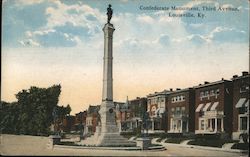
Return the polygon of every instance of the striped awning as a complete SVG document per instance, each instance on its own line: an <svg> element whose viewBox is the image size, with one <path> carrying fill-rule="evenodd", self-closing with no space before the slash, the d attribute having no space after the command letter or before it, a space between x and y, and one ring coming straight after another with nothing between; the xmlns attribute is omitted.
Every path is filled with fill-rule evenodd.
<svg viewBox="0 0 250 157"><path fill-rule="evenodd" d="M211 111L216 109L217 105L218 107L219 102L214 102L211 108L210 109Z"/></svg>
<svg viewBox="0 0 250 157"><path fill-rule="evenodd" d="M196 112L200 112L201 108L205 105L203 104L199 104L195 111Z"/></svg>
<svg viewBox="0 0 250 157"><path fill-rule="evenodd" d="M209 103L207 103L203 109L203 111L207 111L210 105L211 105L210 101Z"/></svg>
<svg viewBox="0 0 250 157"><path fill-rule="evenodd" d="M243 107L243 105L246 100L246 98L240 98L236 105L234 106L237 108Z"/></svg>

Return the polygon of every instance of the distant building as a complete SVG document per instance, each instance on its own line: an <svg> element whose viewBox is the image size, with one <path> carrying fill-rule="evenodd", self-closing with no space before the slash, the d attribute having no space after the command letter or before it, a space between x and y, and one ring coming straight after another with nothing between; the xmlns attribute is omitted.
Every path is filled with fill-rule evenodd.
<svg viewBox="0 0 250 157"><path fill-rule="evenodd" d="M227 80L222 79L222 80L216 82L208 83L210 82L205 82L204 84L197 86L194 87L195 91L195 134L204 134L227 133L230 135L232 131L232 99L233 95L232 86L232 82Z"/></svg>
<svg viewBox="0 0 250 157"><path fill-rule="evenodd" d="M61 130L64 132L70 132L75 130L75 116L68 115L65 117L64 118L62 122Z"/></svg>
<svg viewBox="0 0 250 157"><path fill-rule="evenodd" d="M163 90L165 91L160 92L156 92L153 94L149 94L147 97L147 111L149 114L150 121L148 124L148 133L156 133L163 132L167 131L167 111L168 97L171 92L172 91Z"/></svg>
<svg viewBox="0 0 250 157"><path fill-rule="evenodd" d="M132 132L139 128L141 124L143 115L146 111L147 107L147 100L146 98L142 98L136 97L138 98L129 101L127 97L127 99L126 103L115 103L116 107L117 122L119 129L120 132Z"/></svg>
<svg viewBox="0 0 250 157"><path fill-rule="evenodd" d="M249 78L250 80L248 72L242 72L242 76L240 76L234 75L232 79L233 83L233 94L234 92L233 101L233 131L232 138L236 140L239 139L241 133L248 133L249 135Z"/></svg>
<svg viewBox="0 0 250 157"><path fill-rule="evenodd" d="M193 88L188 88L186 89L178 89L174 91L169 95L169 99L167 107L168 109L168 133L185 133L194 132L195 128L194 110L195 104L195 93Z"/></svg>
<svg viewBox="0 0 250 157"><path fill-rule="evenodd" d="M97 126L99 121L99 117L100 117L98 112L100 109L100 105L94 106L90 105L87 111L86 124L84 130L84 134L94 134L96 130L96 126Z"/></svg>
<svg viewBox="0 0 250 157"><path fill-rule="evenodd" d="M87 111L83 111L83 112L76 113L75 116L75 129L76 131L80 131L84 130L84 128L86 125Z"/></svg>

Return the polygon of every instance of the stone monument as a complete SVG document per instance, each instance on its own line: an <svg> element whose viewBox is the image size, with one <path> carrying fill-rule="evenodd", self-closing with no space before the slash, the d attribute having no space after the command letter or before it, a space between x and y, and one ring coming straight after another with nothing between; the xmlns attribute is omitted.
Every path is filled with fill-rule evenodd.
<svg viewBox="0 0 250 157"><path fill-rule="evenodd" d="M99 111L100 117L100 125L98 126L94 135L85 141L81 141L84 142L82 143L87 145L104 146L111 146L109 147L116 146L136 146L136 143L129 141L125 138L120 135L115 116L116 116L114 104L113 99L113 80L112 76L113 70L113 62L112 64L113 57L112 53L113 45L113 33L115 29L113 25L110 22L112 16L113 11L110 4L107 10L107 22L104 26L103 30L104 34L104 42L103 73L103 82L102 101L101 106Z"/></svg>

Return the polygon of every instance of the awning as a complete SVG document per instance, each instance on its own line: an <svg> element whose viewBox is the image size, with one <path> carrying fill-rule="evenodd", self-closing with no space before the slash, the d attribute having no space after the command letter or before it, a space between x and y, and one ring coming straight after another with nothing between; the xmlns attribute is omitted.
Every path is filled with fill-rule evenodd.
<svg viewBox="0 0 250 157"><path fill-rule="evenodd" d="M248 107L249 105L249 98L245 104L245 107Z"/></svg>
<svg viewBox="0 0 250 157"><path fill-rule="evenodd" d="M219 102L214 102L211 108L210 109L211 111L216 109L217 105L218 107Z"/></svg>
<svg viewBox="0 0 250 157"><path fill-rule="evenodd" d="M195 112L200 112L201 108L205 105L203 104L198 104L200 105L196 108Z"/></svg>
<svg viewBox="0 0 250 157"><path fill-rule="evenodd" d="M235 107L238 108L243 107L244 102L246 101L246 98L240 98Z"/></svg>
<svg viewBox="0 0 250 157"><path fill-rule="evenodd" d="M207 103L203 109L203 111L207 111L210 105L211 105L210 101L209 103Z"/></svg>

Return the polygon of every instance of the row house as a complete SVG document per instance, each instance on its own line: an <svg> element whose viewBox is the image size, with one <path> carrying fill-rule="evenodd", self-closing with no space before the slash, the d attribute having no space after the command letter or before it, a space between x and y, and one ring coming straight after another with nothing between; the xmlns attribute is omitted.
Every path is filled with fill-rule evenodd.
<svg viewBox="0 0 250 157"><path fill-rule="evenodd" d="M84 130L84 126L86 125L87 111L83 111L83 112L76 113L75 116L75 127L76 131L80 131Z"/></svg>
<svg viewBox="0 0 250 157"><path fill-rule="evenodd" d="M90 105L87 111L86 122L86 124L84 130L84 134L94 134L96 130L96 128L98 124L100 118L99 113L98 113L100 109L100 105L94 106Z"/></svg>
<svg viewBox="0 0 250 157"><path fill-rule="evenodd" d="M60 130L63 132L71 132L75 130L75 116L70 115L66 115L68 116L64 117L61 125Z"/></svg>
<svg viewBox="0 0 250 157"><path fill-rule="evenodd" d="M176 88L176 91L172 91L170 88L171 94L169 95L169 99L167 107L168 108L168 112L167 117L168 115L167 121L168 119L168 133L187 133L194 132L195 125L194 120L194 116L195 96L195 92L193 88L181 89Z"/></svg>
<svg viewBox="0 0 250 157"><path fill-rule="evenodd" d="M240 76L234 75L232 79L233 83L233 94L234 92L233 101L233 130L232 139L236 139L235 140L239 139L241 134L244 133L249 133L249 76L248 72L242 72L242 76Z"/></svg>
<svg viewBox="0 0 250 157"><path fill-rule="evenodd" d="M116 109L116 119L118 126L120 132L132 132L136 129L141 127L142 119L142 118L145 112L146 114L147 104L147 100L146 98L142 98L136 97L138 98L129 101L127 97L127 99L126 103L115 103Z"/></svg>
<svg viewBox="0 0 250 157"><path fill-rule="evenodd" d="M167 129L167 109L168 97L171 92L172 91L165 90L161 92L156 92L153 94L149 94L147 97L147 112L149 115L150 120L149 121L147 128L148 128L148 133L156 133L165 132Z"/></svg>
<svg viewBox="0 0 250 157"><path fill-rule="evenodd" d="M214 82L211 83L207 82L204 83L194 87L195 91L195 134L204 134L227 133L230 135L232 131L232 101L233 95L232 86L232 82L228 80L224 80L223 77L220 81Z"/></svg>

